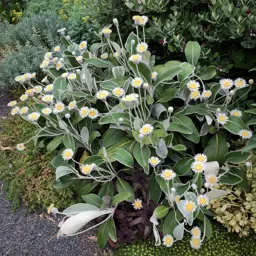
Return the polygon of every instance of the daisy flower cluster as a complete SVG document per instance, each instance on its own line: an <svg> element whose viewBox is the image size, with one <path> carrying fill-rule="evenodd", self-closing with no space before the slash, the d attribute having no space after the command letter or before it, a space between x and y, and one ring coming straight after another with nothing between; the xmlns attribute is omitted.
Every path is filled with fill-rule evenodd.
<svg viewBox="0 0 256 256"><path fill-rule="evenodd" d="M200 91L200 87L201 87L199 82L195 80L191 80L187 83L187 87L190 92L190 99L192 100L196 100L201 98L202 99L209 99L212 95L212 91L210 90L206 90L204 89L201 93Z"/></svg>
<svg viewBox="0 0 256 256"><path fill-rule="evenodd" d="M246 79L240 78L238 78L234 80L227 78L223 79L222 78L219 82L221 87L224 91L228 91L233 88L238 89L239 89L243 88L247 86L247 84L245 80Z"/></svg>

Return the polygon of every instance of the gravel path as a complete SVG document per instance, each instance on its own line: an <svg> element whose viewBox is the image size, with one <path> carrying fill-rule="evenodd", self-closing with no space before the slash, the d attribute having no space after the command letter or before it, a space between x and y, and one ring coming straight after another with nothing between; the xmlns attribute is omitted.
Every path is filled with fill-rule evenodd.
<svg viewBox="0 0 256 256"><path fill-rule="evenodd" d="M95 240L95 231L91 231L81 235L72 237L62 237L59 239L54 238L58 231L57 222L53 222L48 219L35 214L26 215L25 209L20 209L13 214L10 203L5 197L4 192L1 193L1 180L0 183L0 256L10 255L14 256L74 256L78 255L85 256L99 256L104 254L99 248ZM8 113L7 103L12 100L12 95L5 90L0 88L0 126L1 124L1 117L6 117Z"/></svg>

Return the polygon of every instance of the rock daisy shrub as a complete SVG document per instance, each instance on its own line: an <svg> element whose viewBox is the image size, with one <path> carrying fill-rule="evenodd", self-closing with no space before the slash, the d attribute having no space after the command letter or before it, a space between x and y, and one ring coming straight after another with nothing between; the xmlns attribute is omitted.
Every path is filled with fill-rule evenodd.
<svg viewBox="0 0 256 256"><path fill-rule="evenodd" d="M219 184L233 185L246 181L245 162L249 160L255 141L251 125L255 124L255 111L251 109L255 104L246 100L253 89L243 78L215 80L215 68L210 66L205 69L196 66L201 53L201 46L195 41L188 42L185 49L186 62L170 61L157 66L145 40L145 26L148 20L147 16L133 16L135 33L131 33L124 43L120 34L118 20L113 20L114 25L103 28L100 42L89 46L85 40L77 44L71 41L63 29L59 30L64 47L56 46L52 52L47 52L40 66L45 73L43 81L37 81L35 74L22 74L14 79L25 88L25 93L19 99L25 104L22 108L17 106L17 102L10 102L11 114L20 116L37 127L37 133L30 139L51 151L55 149L58 154L51 163L56 169L56 180L53 185L58 189L70 186L75 181L80 181L76 187L77 193L84 202L70 206L62 212L52 205L48 210L49 213L65 215L60 224L59 236L71 236L85 232L82 228L89 222L98 218L94 227L98 227L97 239L100 247L104 247L109 239L110 243L129 242L138 234L145 238L152 234L155 238L155 244L169 247L183 238L185 232L190 235L190 244L192 248L199 249L206 237L210 238L212 234L210 216L214 215L207 207L212 199L226 195L229 192L215 187ZM26 147L26 142L19 142L17 149L23 151ZM114 29L118 35L118 41L112 41L112 33Z"/></svg>

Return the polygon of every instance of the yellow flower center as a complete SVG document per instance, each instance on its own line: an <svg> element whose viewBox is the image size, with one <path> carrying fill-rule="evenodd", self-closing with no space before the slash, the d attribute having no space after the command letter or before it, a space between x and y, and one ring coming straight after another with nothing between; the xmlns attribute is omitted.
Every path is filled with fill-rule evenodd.
<svg viewBox="0 0 256 256"><path fill-rule="evenodd" d="M208 178L208 183L213 184L215 184L217 181L216 177L212 176Z"/></svg>
<svg viewBox="0 0 256 256"><path fill-rule="evenodd" d="M199 199L199 204L202 205L206 204L207 203L207 199L203 197Z"/></svg>
<svg viewBox="0 0 256 256"><path fill-rule="evenodd" d="M194 203L190 202L185 205L185 210L189 212L192 212L193 211L195 207Z"/></svg>
<svg viewBox="0 0 256 256"><path fill-rule="evenodd" d="M193 237L192 240L192 245L195 247L199 247L201 243L200 239L198 238Z"/></svg>
<svg viewBox="0 0 256 256"><path fill-rule="evenodd" d="M71 158L72 157L72 153L69 151L68 151L64 152L65 159L66 158Z"/></svg>
<svg viewBox="0 0 256 256"><path fill-rule="evenodd" d="M195 83L191 83L189 86L190 89L197 89L197 84Z"/></svg>
<svg viewBox="0 0 256 256"><path fill-rule="evenodd" d="M57 68L61 68L62 66L62 64L61 63L57 63L56 66Z"/></svg>
<svg viewBox="0 0 256 256"><path fill-rule="evenodd" d="M33 119L37 119L38 115L35 113L33 113L29 116Z"/></svg>
<svg viewBox="0 0 256 256"><path fill-rule="evenodd" d="M94 110L91 110L89 113L90 116L95 117L97 114L98 113Z"/></svg>
<svg viewBox="0 0 256 256"><path fill-rule="evenodd" d="M139 45L138 48L138 50L142 52L146 50L146 47L143 45Z"/></svg>
<svg viewBox="0 0 256 256"><path fill-rule="evenodd" d="M244 85L244 82L242 80L238 80L236 83L237 86L240 87Z"/></svg>
<svg viewBox="0 0 256 256"><path fill-rule="evenodd" d="M219 121L223 122L226 121L227 117L223 115L222 115L220 116L219 117Z"/></svg>
<svg viewBox="0 0 256 256"><path fill-rule="evenodd" d="M151 130L150 127L143 127L143 130L142 128L143 133L146 133L144 134L149 133L150 133Z"/></svg>
<svg viewBox="0 0 256 256"><path fill-rule="evenodd" d="M135 201L134 204L134 208L137 209L141 208L142 204L140 201Z"/></svg>
<svg viewBox="0 0 256 256"><path fill-rule="evenodd" d="M231 82L229 81L224 81L223 86L227 88L229 88L231 86Z"/></svg>
<svg viewBox="0 0 256 256"><path fill-rule="evenodd" d="M88 114L88 109L82 109L81 112L82 115L84 116Z"/></svg>
<svg viewBox="0 0 256 256"><path fill-rule="evenodd" d="M173 243L173 239L170 237L166 237L165 240L165 244L167 245L171 245Z"/></svg>
<svg viewBox="0 0 256 256"><path fill-rule="evenodd" d="M91 171L91 166L90 165L86 165L82 167L82 172L86 174L89 174Z"/></svg>
<svg viewBox="0 0 256 256"><path fill-rule="evenodd" d="M118 96L122 94L122 90L120 89L115 89L114 93L116 94L114 95L118 95Z"/></svg>
<svg viewBox="0 0 256 256"><path fill-rule="evenodd" d="M103 99L104 98L105 98L107 94L105 93L107 92L100 92L99 94L99 98Z"/></svg>
<svg viewBox="0 0 256 256"><path fill-rule="evenodd" d="M134 80L133 84L135 85L133 86L140 86L141 85L141 81L139 79L135 79L137 80Z"/></svg>
<svg viewBox="0 0 256 256"><path fill-rule="evenodd" d="M196 160L202 162L206 161L205 160L205 157L201 155L197 156Z"/></svg>
<svg viewBox="0 0 256 256"><path fill-rule="evenodd" d="M203 95L206 97L209 97L211 95L209 91L206 91L206 93L205 91Z"/></svg>
<svg viewBox="0 0 256 256"><path fill-rule="evenodd" d="M233 116L239 116L241 114L237 111L235 111L231 114L233 114Z"/></svg>
<svg viewBox="0 0 256 256"><path fill-rule="evenodd" d="M165 171L163 174L164 178L167 179L172 178L173 174L171 171Z"/></svg>
<svg viewBox="0 0 256 256"><path fill-rule="evenodd" d="M81 42L83 43L80 43L80 48L85 48L86 47L86 43L85 42Z"/></svg>
<svg viewBox="0 0 256 256"><path fill-rule="evenodd" d="M197 98L199 96L199 92L197 91L195 91L191 93L192 98Z"/></svg>
<svg viewBox="0 0 256 256"><path fill-rule="evenodd" d="M56 107L57 110L59 111L63 110L63 105L61 104L57 104Z"/></svg>
<svg viewBox="0 0 256 256"><path fill-rule="evenodd" d="M200 164L195 164L194 167L195 170L198 171L202 171L203 170L203 166Z"/></svg>
<svg viewBox="0 0 256 256"><path fill-rule="evenodd" d="M193 228L192 235L195 236L199 236L200 234L200 233L199 229L195 228L194 230Z"/></svg>
<svg viewBox="0 0 256 256"><path fill-rule="evenodd" d="M241 135L243 136L241 137L245 137L249 136L249 132L247 131L242 131Z"/></svg>
<svg viewBox="0 0 256 256"><path fill-rule="evenodd" d="M153 158L153 159L150 160L150 162L153 166L154 165L158 164L158 159Z"/></svg>

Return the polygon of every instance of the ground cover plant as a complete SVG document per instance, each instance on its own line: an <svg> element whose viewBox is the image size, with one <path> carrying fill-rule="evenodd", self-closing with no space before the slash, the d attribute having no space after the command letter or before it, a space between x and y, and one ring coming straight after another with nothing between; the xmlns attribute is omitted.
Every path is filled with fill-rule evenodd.
<svg viewBox="0 0 256 256"><path fill-rule="evenodd" d="M100 33L102 41L89 46L85 40L76 45L65 33L65 29L59 29L63 46L55 46L51 52L46 52L40 67L46 75L40 83L34 73L21 74L14 79L25 88L18 107L16 101L10 102L11 115L19 115L25 120L35 125L37 129L32 139L40 146L59 154L51 161L56 171L55 188L59 189L74 185L79 199L83 199L84 203L74 204L61 212L53 205L48 209L49 213L64 215L58 236L72 236L87 231L81 229L89 222L97 218L98 222L92 227L98 227L97 238L100 247L104 247L108 241L113 244L130 242L137 234L145 238L153 233L156 245L162 244L168 247L183 239L185 232L190 235L190 246L195 249L199 249L204 240L212 236L211 217L213 213L208 207L211 200L227 195L227 190L216 188L221 184L230 186L238 184L245 190L249 185L246 175L246 169L250 164L251 151L255 148L255 137L252 130L255 123L255 111L253 80L248 81L239 77L232 79L224 77L216 79L216 66L197 66L203 48L195 41L189 41L186 45L184 52L185 61L172 60L160 65L155 65L155 58L149 51L145 38L145 26L149 19L145 16L133 16L135 33L131 33L124 42L120 33L118 20L114 18L112 26L106 26ZM26 150L26 143L20 140L16 147L20 151ZM113 29L118 36L116 41L111 41Z"/></svg>

